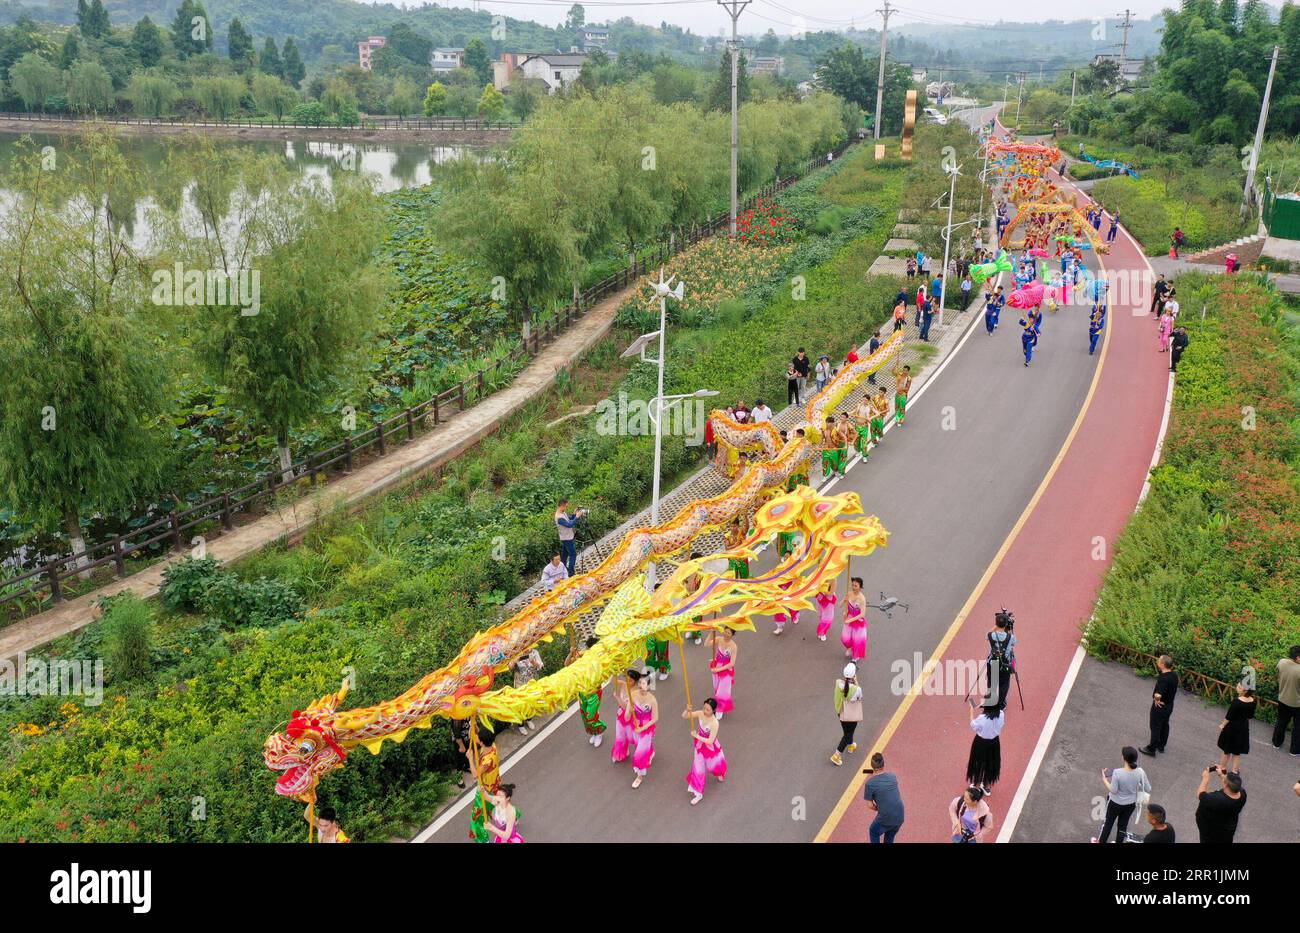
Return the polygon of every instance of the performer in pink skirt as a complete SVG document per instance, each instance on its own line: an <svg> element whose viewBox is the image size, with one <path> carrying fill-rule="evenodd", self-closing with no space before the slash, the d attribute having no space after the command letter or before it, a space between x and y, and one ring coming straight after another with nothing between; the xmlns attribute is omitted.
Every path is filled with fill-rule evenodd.
<svg viewBox="0 0 1300 933"><path fill-rule="evenodd" d="M785 611L777 612L773 618L776 626L773 635L781 635L788 621L797 625L799 621L799 609L794 609L789 612ZM787 590L792 586L794 581L788 581L780 585L781 590Z"/></svg>
<svg viewBox="0 0 1300 933"><path fill-rule="evenodd" d="M627 699L626 679L622 677L614 677L617 704L615 738L611 753L611 760L616 763L624 761L628 758L631 746L635 744L635 735ZM640 678L639 672L627 671L627 678Z"/></svg>
<svg viewBox="0 0 1300 933"><path fill-rule="evenodd" d="M524 839L517 829L518 812L511 802L515 785L502 783L495 794L488 795L491 806L491 819L484 826L492 836L492 843L524 843Z"/></svg>
<svg viewBox="0 0 1300 933"><path fill-rule="evenodd" d="M716 699L716 716L720 719L724 713L732 711L734 707L732 696L735 676L735 666L738 654L738 645L734 639L734 630L725 626L714 634L713 641L714 658L709 667L712 673L714 698Z"/></svg>
<svg viewBox="0 0 1300 933"><path fill-rule="evenodd" d="M707 775L711 774L723 783L727 770L727 764L723 750L718 740L720 725L716 716L717 702L713 697L705 700L700 711L683 711L683 719L697 720L691 732L694 740L694 756L691 770L686 780L693 797L691 804L696 805L703 797Z"/></svg>
<svg viewBox="0 0 1300 933"><path fill-rule="evenodd" d="M632 722L632 730L634 734L634 745L632 753L633 770L636 776L632 784L634 789L640 786L655 756L654 740L658 715L657 701L647 687L648 676L630 670L629 675L633 682L631 700Z"/></svg>
<svg viewBox="0 0 1300 933"><path fill-rule="evenodd" d="M854 576L851 580L851 588L847 600L846 610L841 633L841 640L846 650L845 655L857 663L866 657L867 640L866 600L862 591L863 579Z"/></svg>
<svg viewBox="0 0 1300 933"><path fill-rule="evenodd" d="M819 620L817 630L817 636L822 642L826 641L833 623L837 601L836 588L837 580L833 578L826 581L822 591L814 597L819 607Z"/></svg>

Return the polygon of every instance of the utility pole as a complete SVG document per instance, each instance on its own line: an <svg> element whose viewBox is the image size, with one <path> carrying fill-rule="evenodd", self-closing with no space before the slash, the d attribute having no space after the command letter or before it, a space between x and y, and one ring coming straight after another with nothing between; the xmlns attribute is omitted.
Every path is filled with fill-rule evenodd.
<svg viewBox="0 0 1300 933"><path fill-rule="evenodd" d="M1026 73L1021 72L1018 86L1017 107L1016 123L1018 128L1020 121L1020 115L1023 89L1026 76Z"/></svg>
<svg viewBox="0 0 1300 933"><path fill-rule="evenodd" d="M1126 9L1121 13L1114 14L1118 17L1123 16L1123 22L1119 25L1123 32L1123 37L1121 46L1120 67L1120 77L1122 82L1124 64L1127 60L1127 48L1129 31L1131 27L1132 11Z"/></svg>
<svg viewBox="0 0 1300 933"><path fill-rule="evenodd" d="M1272 55L1271 63L1253 144L1251 151L1240 213L1241 218L1245 218L1255 177L1260 149L1266 126L1272 86L1280 47L1275 45Z"/></svg>
<svg viewBox="0 0 1300 933"><path fill-rule="evenodd" d="M1067 134L1072 133L1072 122L1073 108L1075 101L1075 95L1077 87L1077 71L1072 71L1072 83L1071 92L1070 115L1067 121Z"/></svg>
<svg viewBox="0 0 1300 933"><path fill-rule="evenodd" d="M730 234L735 237L737 229L738 193L737 158L738 152L738 62L739 52L738 29L738 17L752 0L717 0L718 4L726 9L732 20L732 36L728 46L731 66L731 141L730 160L731 180L730 203Z"/></svg>
<svg viewBox="0 0 1300 933"><path fill-rule="evenodd" d="M885 69L887 38L887 30L889 17L893 11L890 6L889 0L884 0L884 8L876 11L882 15L883 23L881 35L875 115L874 138L879 141L881 134L881 128L883 97L883 87L885 76Z"/></svg>

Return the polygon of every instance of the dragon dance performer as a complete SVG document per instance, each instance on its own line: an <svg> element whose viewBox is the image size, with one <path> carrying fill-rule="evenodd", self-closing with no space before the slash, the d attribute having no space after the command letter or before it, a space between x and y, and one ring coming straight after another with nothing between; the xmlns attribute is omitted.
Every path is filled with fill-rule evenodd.
<svg viewBox="0 0 1300 933"><path fill-rule="evenodd" d="M845 448L834 416L827 416L825 422L822 433L822 467L824 479L844 474Z"/></svg>
<svg viewBox="0 0 1300 933"><path fill-rule="evenodd" d="M698 572L690 575L683 580L683 585L687 600L694 596L700 589L702 581ZM684 638L691 638L697 646L703 643L703 632L697 628L694 632L688 631L684 633ZM702 556L700 552L691 552L690 561L699 560ZM703 621L703 615L691 617L693 623L698 624Z"/></svg>
<svg viewBox="0 0 1300 933"><path fill-rule="evenodd" d="M889 410L889 405L883 388L877 388L875 396L872 397L870 407L871 415L869 424L870 428L871 442L877 445L882 443L885 423Z"/></svg>
<svg viewBox="0 0 1300 933"><path fill-rule="evenodd" d="M845 648L845 656L857 662L865 658L867 649L867 638L866 599L862 592L863 582L862 578L852 577L841 634L841 641Z"/></svg>
<svg viewBox="0 0 1300 933"><path fill-rule="evenodd" d="M746 536L739 518L734 518L731 523L729 530L724 539L727 549L739 548L743 543ZM749 566L747 558L730 558L728 562L732 575L737 579L750 579Z"/></svg>
<svg viewBox="0 0 1300 933"><path fill-rule="evenodd" d="M872 402L869 395L864 394L855 409L853 417L855 432L854 447L864 462L868 459L871 440L871 428Z"/></svg>
<svg viewBox="0 0 1300 933"><path fill-rule="evenodd" d="M671 672L671 661L669 655L669 644L667 640L661 640L649 635L646 640L646 666L657 672L659 681L666 680Z"/></svg>
<svg viewBox="0 0 1300 933"><path fill-rule="evenodd" d="M632 682L630 698L625 691L620 690L620 707L617 715L615 742L612 751L612 760L617 763L627 760L630 748L635 778L631 786L635 789L640 787L655 756L654 741L658 716L657 700L647 688L646 678L640 671L628 670L625 677Z"/></svg>
<svg viewBox="0 0 1300 933"><path fill-rule="evenodd" d="M724 782L727 772L727 762L718 738L720 729L719 719L716 715L717 701L712 697L704 700L702 710L694 711L688 709L683 712L683 718L692 721L691 735L694 741L694 753L691 770L686 778L689 790L693 795L690 805L695 806L703 799L707 775L713 775L720 782Z"/></svg>
<svg viewBox="0 0 1300 933"><path fill-rule="evenodd" d="M784 607L782 611L775 613L773 617L774 621L776 627L773 634L778 635L782 634L787 621L797 625L799 621L799 610L794 608L787 611ZM783 592L788 589L793 585L794 581L788 581L779 585Z"/></svg>
<svg viewBox="0 0 1300 933"><path fill-rule="evenodd" d="M600 709L603 696L603 687L598 686L593 693L578 693L578 700L579 710L582 717L584 729L588 736L589 745L599 748L603 741L603 735L607 728L600 717ZM600 640L595 636L589 636L585 643L587 649L591 648Z"/></svg>
<svg viewBox="0 0 1300 933"><path fill-rule="evenodd" d="M910 365L905 365L894 371L896 384L894 404L896 425L901 427L905 424L906 407L912 384L911 369Z"/></svg>
<svg viewBox="0 0 1300 933"><path fill-rule="evenodd" d="M519 812L512 802L512 796L515 788L514 784L500 784L496 793L489 798L492 806L491 820L485 827L493 837L490 841L494 843L524 843L524 839L517 829Z"/></svg>
<svg viewBox="0 0 1300 933"><path fill-rule="evenodd" d="M716 714L719 719L727 712L731 712L734 708L732 696L735 678L735 667L738 655L738 645L734 639L734 630L724 625L719 632L715 631L713 638L713 660L710 665L712 675L714 696L716 700Z"/></svg>
<svg viewBox="0 0 1300 933"><path fill-rule="evenodd" d="M470 817L471 821L470 838L479 843L489 842L491 838L486 826L489 817L488 802L495 793L500 782L500 755L495 743L495 733L479 726L477 730L477 743L471 747L470 768L477 784Z"/></svg>
<svg viewBox="0 0 1300 933"><path fill-rule="evenodd" d="M329 844L350 843L351 839L344 833L339 825L335 809L324 806L314 818L311 814L312 807L304 813L304 817L317 831L316 842Z"/></svg>
<svg viewBox="0 0 1300 933"><path fill-rule="evenodd" d="M986 330L989 335L992 335L997 326L999 309L992 294L986 292L984 296L984 314Z"/></svg>
<svg viewBox="0 0 1300 933"><path fill-rule="evenodd" d="M1024 365L1028 368L1032 359L1033 350L1038 341L1038 332L1035 315L1031 312L1027 312L1027 317L1019 319L1019 324L1023 327L1022 340L1022 347L1024 355Z"/></svg>
<svg viewBox="0 0 1300 933"><path fill-rule="evenodd" d="M816 594L815 599L819 608L819 620L817 630L817 636L819 640L824 642L833 624L835 609L837 602L836 586L837 582L834 577L826 580L822 590Z"/></svg>
<svg viewBox="0 0 1300 933"><path fill-rule="evenodd" d="M1106 307L1104 304L1094 305L1091 315L1089 327L1089 354L1094 355L1101 331L1105 328Z"/></svg>
<svg viewBox="0 0 1300 933"><path fill-rule="evenodd" d="M807 459L803 459L792 474L787 485L787 491L791 492L801 485L809 485L809 473ZM796 441L803 441L806 437L805 429L801 428L796 428L795 433Z"/></svg>

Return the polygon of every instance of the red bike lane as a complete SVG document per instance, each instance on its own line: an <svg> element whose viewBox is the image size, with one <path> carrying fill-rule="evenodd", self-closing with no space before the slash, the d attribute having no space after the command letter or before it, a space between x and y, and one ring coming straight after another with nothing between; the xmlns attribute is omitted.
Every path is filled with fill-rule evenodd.
<svg viewBox="0 0 1300 933"><path fill-rule="evenodd" d="M1081 626L1090 615L1117 538L1138 504L1160 434L1169 379L1167 354L1158 353L1154 322L1150 314L1149 266L1135 242L1122 231L1102 261L1111 281L1111 304L1096 376L1070 436L971 597L936 650L939 684L947 672L984 658L995 611L1004 606L1015 613L1019 691L1013 682L1001 744L1002 772L989 803L994 821L985 841L992 841L1029 767L1034 750L1065 679L1078 644ZM884 753L888 770L897 775L907 813L899 842L947 842L951 835L947 806L965 787L965 770L972 737L963 692L909 695L869 748ZM863 775L858 774L817 838L834 842L866 841L873 813L862 800ZM1086 353L1086 332L1073 336Z"/></svg>

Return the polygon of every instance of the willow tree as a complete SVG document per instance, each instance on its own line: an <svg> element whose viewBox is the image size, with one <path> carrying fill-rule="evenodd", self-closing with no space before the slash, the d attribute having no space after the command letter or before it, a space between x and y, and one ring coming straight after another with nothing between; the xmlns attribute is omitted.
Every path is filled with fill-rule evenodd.
<svg viewBox="0 0 1300 933"><path fill-rule="evenodd" d="M214 300L211 290L195 308L189 337L210 379L221 385L274 437L282 480L293 480L291 439L294 429L323 410L337 383L353 374L386 291L387 281L375 257L384 229L384 212L368 176L340 173L329 180L295 177L277 157L221 149L206 143L174 154L168 173L193 179L188 210L160 223L161 239L167 244L158 269L180 262L187 272L219 273L229 283L227 301Z"/></svg>
<svg viewBox="0 0 1300 933"><path fill-rule="evenodd" d="M5 500L49 530L62 526L75 554L85 550L82 518L128 505L155 490L161 458L155 426L164 406L163 369L144 309L147 296L145 271L124 236L114 205L123 201L120 192L140 189L138 174L108 135L93 135L76 150L22 148L5 181L14 196L0 216L0 353L5 372L0 380L0 490Z"/></svg>

